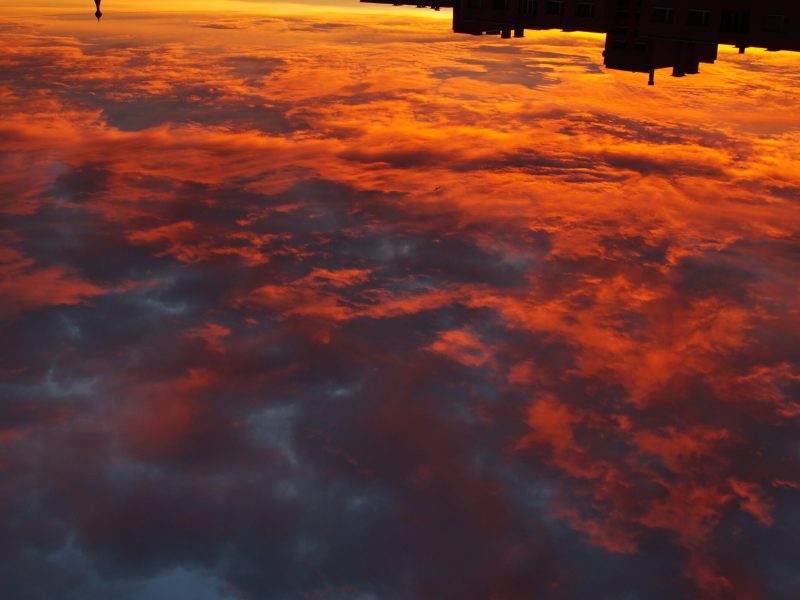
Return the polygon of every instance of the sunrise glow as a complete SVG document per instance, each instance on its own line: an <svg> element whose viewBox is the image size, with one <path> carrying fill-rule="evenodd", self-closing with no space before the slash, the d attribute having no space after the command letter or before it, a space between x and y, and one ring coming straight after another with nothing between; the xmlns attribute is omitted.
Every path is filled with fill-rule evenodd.
<svg viewBox="0 0 800 600"><path fill-rule="evenodd" d="M1 598L518 600L534 598L795 598L800 592L797 570L800 388L800 53L726 47L696 75L675 78L661 68L652 87L644 74L606 68L602 33L528 30L522 39L453 34L450 12L334 0L285 3L227 0L103 1L99 22L91 1L41 0L0 8L0 187L0 525L2 529Z"/></svg>

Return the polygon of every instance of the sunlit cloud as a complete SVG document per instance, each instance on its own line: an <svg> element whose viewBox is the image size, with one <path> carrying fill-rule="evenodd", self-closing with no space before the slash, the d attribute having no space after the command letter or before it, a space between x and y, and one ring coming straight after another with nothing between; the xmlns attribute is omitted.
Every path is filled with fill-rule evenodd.
<svg viewBox="0 0 800 600"><path fill-rule="evenodd" d="M5 51L0 58L0 185L0 321L4 342L0 357L0 468L4 538L0 596L34 586L39 596L139 598L158 590L214 588L210 598L529 598L533 590L551 590L554 597L777 597L797 587L788 540L797 533L793 509L800 480L796 446L800 365L797 244L800 147L796 55L723 51L701 80L667 80L650 89L636 75L604 70L598 35L531 31L523 41L453 36L445 16L411 9L335 3L279 4L234 1L160 6L176 12L157 17L130 3L108 8L99 27L86 7L69 2L48 4L89 21L3 12Z"/></svg>

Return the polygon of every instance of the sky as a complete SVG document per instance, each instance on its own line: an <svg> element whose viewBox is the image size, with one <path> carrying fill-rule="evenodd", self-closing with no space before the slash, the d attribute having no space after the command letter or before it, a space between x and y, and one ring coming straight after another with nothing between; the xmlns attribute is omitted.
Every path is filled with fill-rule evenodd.
<svg viewBox="0 0 800 600"><path fill-rule="evenodd" d="M795 598L800 594L800 430L800 177L800 55L721 48L718 62L682 79L610 71L603 68L601 35L529 30L523 40L453 35L448 12L333 2L105 2L99 24L91 2L43 0L0 8L0 366L0 597L5 599L428 600Z"/></svg>

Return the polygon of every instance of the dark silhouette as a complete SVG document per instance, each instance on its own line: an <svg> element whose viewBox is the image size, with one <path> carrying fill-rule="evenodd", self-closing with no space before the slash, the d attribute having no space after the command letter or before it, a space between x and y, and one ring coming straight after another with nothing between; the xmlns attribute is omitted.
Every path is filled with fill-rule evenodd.
<svg viewBox="0 0 800 600"><path fill-rule="evenodd" d="M103 15L103 14L100 9L101 0L94 0L96 6L96 10L94 14L98 21L98 23Z"/></svg>
<svg viewBox="0 0 800 600"><path fill-rule="evenodd" d="M649 74L649 84L654 85L656 69L672 67L672 76L680 77L698 73L700 63L712 63L717 59L718 44L734 44L742 54L747 47L761 47L771 51L782 50L800 51L800 1L796 0L446 0L424 5L438 11L440 7L453 7L453 32L476 35L493 34L506 38L523 37L525 29L552 29L606 33L604 60L606 68ZM360 0L366 2L399 5L393 0Z"/></svg>

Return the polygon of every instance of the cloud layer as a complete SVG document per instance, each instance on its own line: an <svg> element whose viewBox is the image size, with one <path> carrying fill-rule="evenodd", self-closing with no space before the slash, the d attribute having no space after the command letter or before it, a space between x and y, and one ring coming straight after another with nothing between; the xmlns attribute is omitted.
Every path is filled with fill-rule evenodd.
<svg viewBox="0 0 800 600"><path fill-rule="evenodd" d="M5 52L0 57L0 215L0 515L0 595L4 598L396 599L659 598L790 598L797 597L800 379L799 238L800 113L797 109L797 56L726 53L698 79L664 81L649 89L638 75L602 71L598 37L541 31L513 41L452 36L445 22L407 11L362 14L355 8L258 14L107 14L99 28L68 19L4 17Z"/></svg>

